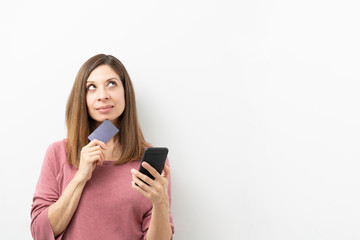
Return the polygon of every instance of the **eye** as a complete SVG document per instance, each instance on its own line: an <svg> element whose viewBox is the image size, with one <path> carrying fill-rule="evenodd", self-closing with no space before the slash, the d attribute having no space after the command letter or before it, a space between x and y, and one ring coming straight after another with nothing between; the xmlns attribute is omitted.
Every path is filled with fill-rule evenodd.
<svg viewBox="0 0 360 240"><path fill-rule="evenodd" d="M89 84L91 85L88 85L87 89L90 90L91 90L95 89L95 85L93 84Z"/></svg>
<svg viewBox="0 0 360 240"><path fill-rule="evenodd" d="M108 85L113 84L111 85L116 86L117 85L115 81L110 81Z"/></svg>

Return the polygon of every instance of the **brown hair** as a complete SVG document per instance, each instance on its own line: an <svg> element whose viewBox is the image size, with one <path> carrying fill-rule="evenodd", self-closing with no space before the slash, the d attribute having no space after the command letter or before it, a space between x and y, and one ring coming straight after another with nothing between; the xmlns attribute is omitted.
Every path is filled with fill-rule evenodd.
<svg viewBox="0 0 360 240"><path fill-rule="evenodd" d="M130 161L141 159L145 149L149 145L144 138L138 121L136 108L135 95L133 87L129 76L123 64L116 58L110 55L100 54L92 57L82 65L78 72L71 92L67 102L66 111L67 138L66 145L67 159L68 163L76 167L79 167L81 149L90 142L87 137L95 128L95 121L90 116L88 112L86 100L86 82L89 76L94 69L101 65L109 65L119 76L124 88L125 100L125 108L123 112L117 119L116 125L119 129L119 133L114 137L118 137L121 149L121 155L115 164L121 164Z"/></svg>

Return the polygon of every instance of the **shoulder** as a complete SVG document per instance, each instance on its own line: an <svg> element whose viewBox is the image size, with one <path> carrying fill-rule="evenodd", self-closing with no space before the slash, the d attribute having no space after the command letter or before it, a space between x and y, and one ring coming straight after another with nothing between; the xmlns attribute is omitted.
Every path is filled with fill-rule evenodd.
<svg viewBox="0 0 360 240"><path fill-rule="evenodd" d="M66 155L66 146L65 148L66 143L66 139L61 139L63 140L60 140L53 142L48 146L47 150L47 154L56 155Z"/></svg>
<svg viewBox="0 0 360 240"><path fill-rule="evenodd" d="M66 139L62 139L51 143L48 147L46 151L44 162L56 172L58 172L62 165L66 163L66 159L67 157L65 145L66 143Z"/></svg>
<svg viewBox="0 0 360 240"><path fill-rule="evenodd" d="M52 149L56 151L65 151L65 149L66 139L61 139L63 140L60 140L53 142L49 145L48 149Z"/></svg>

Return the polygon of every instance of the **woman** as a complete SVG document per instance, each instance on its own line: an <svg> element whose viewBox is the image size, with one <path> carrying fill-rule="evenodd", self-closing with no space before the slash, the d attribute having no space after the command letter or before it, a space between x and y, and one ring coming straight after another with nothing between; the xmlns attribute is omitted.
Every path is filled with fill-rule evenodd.
<svg viewBox="0 0 360 240"><path fill-rule="evenodd" d="M119 60L110 55L99 54L86 61L80 69L77 75L67 103L66 112L67 138L52 144L47 149L34 196L31 212L31 231L34 239L146 239L171 239L174 229L170 209L171 194L170 189L170 170L167 161L161 175L147 163L142 164L154 177L155 181L137 171L145 148L150 145L145 141L140 128L137 117L134 91L128 74L125 68ZM96 139L90 142L87 138L90 133L106 119L110 120L120 131L106 144Z"/></svg>

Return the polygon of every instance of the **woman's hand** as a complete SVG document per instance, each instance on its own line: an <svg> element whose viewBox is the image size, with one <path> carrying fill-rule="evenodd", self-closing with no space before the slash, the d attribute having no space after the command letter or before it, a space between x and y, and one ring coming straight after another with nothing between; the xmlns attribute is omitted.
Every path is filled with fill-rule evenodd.
<svg viewBox="0 0 360 240"><path fill-rule="evenodd" d="M167 190L169 181L170 169L165 163L164 169L161 175L149 164L147 162L143 162L142 165L146 170L148 170L151 175L156 178L153 180L147 176L134 169L131 170L132 176L132 188L136 190L143 195L148 199L155 205L159 206L165 203L167 204L169 203L168 194Z"/></svg>
<svg viewBox="0 0 360 240"><path fill-rule="evenodd" d="M102 164L104 160L104 154L103 150L107 150L108 149L104 142L100 141L101 140L94 139L88 144L82 148L78 172L77 173L81 180L86 181L87 181L91 178L93 170L95 169L96 165L102 165Z"/></svg>

